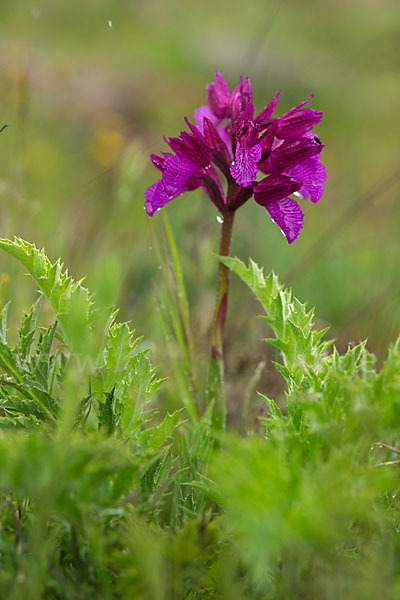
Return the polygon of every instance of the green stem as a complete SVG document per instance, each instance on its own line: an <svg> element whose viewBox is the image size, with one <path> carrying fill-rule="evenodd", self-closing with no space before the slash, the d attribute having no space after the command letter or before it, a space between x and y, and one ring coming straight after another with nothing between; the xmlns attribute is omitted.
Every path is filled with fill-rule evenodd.
<svg viewBox="0 0 400 600"><path fill-rule="evenodd" d="M223 386L224 372L223 347L225 326L228 302L229 282L229 277L230 271L225 265L220 262L218 269L218 277L216 299L216 303L212 322L211 341L211 352L207 391L208 393L208 404L212 406L212 420L213 424L216 429L222 429L225 427L226 413L226 404ZM234 190L232 187L228 192L227 204L228 208L223 216L223 221L221 229L221 235L219 252L220 256L230 256L230 251L234 219L235 212L229 209L230 201Z"/></svg>

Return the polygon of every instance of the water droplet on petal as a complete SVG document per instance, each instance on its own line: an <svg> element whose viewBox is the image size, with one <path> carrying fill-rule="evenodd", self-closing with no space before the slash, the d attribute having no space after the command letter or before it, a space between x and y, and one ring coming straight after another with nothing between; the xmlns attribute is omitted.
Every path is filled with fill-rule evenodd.
<svg viewBox="0 0 400 600"><path fill-rule="evenodd" d="M108 24L109 28L112 28L113 24L111 20L108 20Z"/></svg>
<svg viewBox="0 0 400 600"><path fill-rule="evenodd" d="M234 161L232 161L231 165L234 166L236 165L236 162Z"/></svg>
<svg viewBox="0 0 400 600"><path fill-rule="evenodd" d="M221 224L223 223L223 218L219 215L217 215L216 218L217 222Z"/></svg>

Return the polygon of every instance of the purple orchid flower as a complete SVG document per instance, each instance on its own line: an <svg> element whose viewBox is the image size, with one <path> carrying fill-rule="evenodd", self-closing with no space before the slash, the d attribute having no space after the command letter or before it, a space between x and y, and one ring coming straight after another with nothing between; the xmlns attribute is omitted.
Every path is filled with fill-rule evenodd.
<svg viewBox="0 0 400 600"><path fill-rule="evenodd" d="M255 117L254 112L251 83L248 78L241 78L231 94L223 76L216 71L214 81L207 86L208 106L201 106L195 112L196 125L185 119L191 132L183 131L179 137L166 140L173 153L164 153L160 156L152 155L153 164L161 171L161 178L145 191L145 209L150 216L170 201L185 192L202 187L223 216L232 213L253 196L258 204L266 208L271 218L280 228L290 244L296 239L303 225L303 214L299 205L292 195L317 203L323 192L326 175L325 169L320 160L320 154L324 146L311 129L321 121L322 113L304 106L311 100L312 96L280 117L274 117L279 95L279 90L262 112ZM226 195L220 178L222 173L228 183Z"/></svg>
<svg viewBox="0 0 400 600"><path fill-rule="evenodd" d="M320 154L324 146L312 131L322 118L322 113L306 107L312 96L280 117L274 117L279 95L279 90L258 115L254 114L252 89L249 79L242 77L231 93L224 77L216 71L214 81L207 86L207 105L196 108L194 124L185 118L188 129L178 137L166 139L171 152L151 156L154 165L161 173L161 178L145 191L145 209L150 216L180 194L202 187L222 216L219 256L229 256L235 215L237 210L252 197L260 206L264 207L290 243L294 242L303 226L303 212L294 196L317 202L322 195L326 176L325 169L320 160ZM209 402L213 403L213 422L216 427L224 427L226 410L223 392L223 347L229 288L229 268L219 260L216 301L211 328L211 358L207 390ZM225 190L222 182L224 177L226 181Z"/></svg>

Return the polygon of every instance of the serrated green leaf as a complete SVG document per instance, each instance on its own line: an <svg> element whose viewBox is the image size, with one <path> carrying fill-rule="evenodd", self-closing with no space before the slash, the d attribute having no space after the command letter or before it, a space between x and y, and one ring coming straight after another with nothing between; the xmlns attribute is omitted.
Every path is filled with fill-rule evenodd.
<svg viewBox="0 0 400 600"><path fill-rule="evenodd" d="M0 248L8 253L19 261L33 278L48 301L61 327L72 350L78 352L82 350L82 343L86 343L93 333L91 328L90 317L93 310L93 301L87 289L83 287L80 281L76 282L69 276L67 271L62 272L62 265L59 260L53 265L42 250L38 250L34 245L16 237L13 241L6 239L0 239Z"/></svg>
<svg viewBox="0 0 400 600"><path fill-rule="evenodd" d="M19 330L19 343L16 350L20 358L25 361L28 359L33 341L36 331L38 317L42 302L43 297L39 296L38 300L33 304L28 314L25 314Z"/></svg>
<svg viewBox="0 0 400 600"><path fill-rule="evenodd" d="M221 261L238 274L254 293L261 303L266 313L265 319L273 330L276 339L269 338L265 340L280 350L286 368L284 377L287 381L292 380L301 384L302 376L299 369L306 368L316 373L322 368L326 357L325 352L329 344L319 343L326 330L318 332L313 329L313 310L307 311L305 305L292 296L291 291L284 288L279 283L276 274L272 273L265 279L261 270L250 260L248 269L240 260L231 257L227 259L221 257Z"/></svg>
<svg viewBox="0 0 400 600"><path fill-rule="evenodd" d="M278 406L273 400L262 394L260 392L259 395L265 402L272 417L276 418L281 421L285 421L285 418L281 410Z"/></svg>
<svg viewBox="0 0 400 600"><path fill-rule="evenodd" d="M13 240L0 239L0 247L14 257L27 269L48 301L65 336L61 339L54 324L40 337L36 353L29 358L40 305L40 299L24 319L20 331L20 343L14 354L6 344L0 350L0 366L19 383L23 385L24 392L33 396L49 419L56 407L56 401L51 395L53 384L65 370L67 363L64 355L52 352L55 336L65 342L70 354L78 357L80 366L88 367L93 374L93 390L101 407L100 413L103 426L112 427L105 417L105 412L109 407L109 395L115 391L115 412L113 425L127 431L131 428L141 428L146 422L149 415L148 403L162 381L155 378L155 373L144 351L138 353L136 348L140 340L134 338L127 323L113 324L116 312L111 309L95 308L92 297L80 281L74 281L63 268L62 262L51 263L43 251L19 238ZM4 337L6 310L3 315Z"/></svg>

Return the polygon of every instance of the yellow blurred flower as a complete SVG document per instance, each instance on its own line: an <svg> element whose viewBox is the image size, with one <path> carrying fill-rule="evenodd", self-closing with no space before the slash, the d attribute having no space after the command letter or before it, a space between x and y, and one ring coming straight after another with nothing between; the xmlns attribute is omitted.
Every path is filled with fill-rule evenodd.
<svg viewBox="0 0 400 600"><path fill-rule="evenodd" d="M125 145L125 139L120 131L107 127L101 127L95 131L95 132L89 148L89 152L93 159L99 164L104 167L109 167L114 165L121 159Z"/></svg>
<svg viewBox="0 0 400 600"><path fill-rule="evenodd" d="M95 118L93 136L89 146L89 154L97 163L104 167L111 167L118 163L122 157L126 146L125 132L126 128L126 122L123 116L116 112L110 111L102 111L97 114Z"/></svg>

